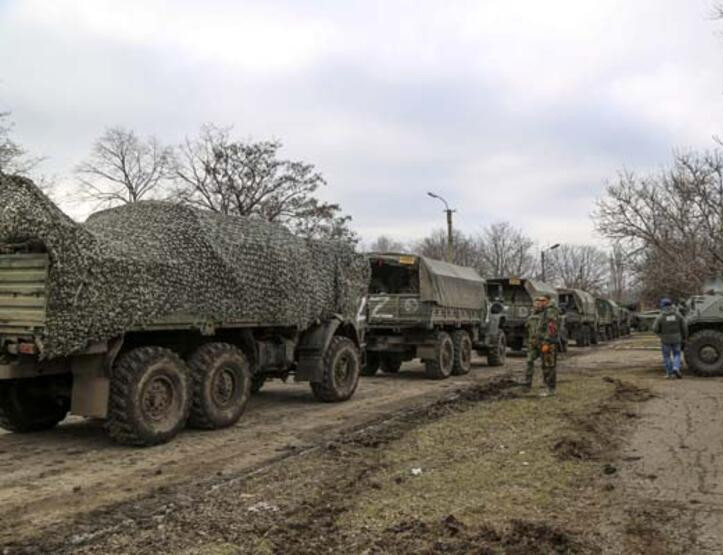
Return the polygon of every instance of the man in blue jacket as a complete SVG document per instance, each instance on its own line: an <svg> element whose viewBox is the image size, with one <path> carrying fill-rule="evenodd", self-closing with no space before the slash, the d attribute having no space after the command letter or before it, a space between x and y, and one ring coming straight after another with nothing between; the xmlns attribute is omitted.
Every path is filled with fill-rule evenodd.
<svg viewBox="0 0 723 555"><path fill-rule="evenodd" d="M682 376L680 368L681 364L681 347L686 338L688 333L686 321L674 307L671 300L664 297L661 301L661 313L656 319L652 328L655 333L660 337L662 353L666 372L666 379L676 378L680 379Z"/></svg>

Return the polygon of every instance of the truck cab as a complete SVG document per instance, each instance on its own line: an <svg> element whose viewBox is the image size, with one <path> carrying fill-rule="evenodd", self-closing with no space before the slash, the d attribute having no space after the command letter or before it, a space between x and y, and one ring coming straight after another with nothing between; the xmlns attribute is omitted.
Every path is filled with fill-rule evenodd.
<svg viewBox="0 0 723 555"><path fill-rule="evenodd" d="M505 316L504 329L510 349L514 351L522 351L526 348L527 336L525 325L528 318L533 312L534 299L540 296L547 295L559 304L558 294L555 288L541 281L514 277L501 277L487 280L488 288L494 287L502 291L503 311ZM561 350L564 351L567 343L567 333L563 319L560 332Z"/></svg>

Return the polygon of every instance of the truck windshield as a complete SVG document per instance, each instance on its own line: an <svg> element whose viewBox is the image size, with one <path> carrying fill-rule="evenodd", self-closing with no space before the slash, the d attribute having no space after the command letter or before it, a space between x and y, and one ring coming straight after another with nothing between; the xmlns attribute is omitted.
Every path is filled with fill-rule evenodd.
<svg viewBox="0 0 723 555"><path fill-rule="evenodd" d="M560 306L565 308L567 310L577 310L576 303L573 294L564 293L559 295L559 300Z"/></svg>
<svg viewBox="0 0 723 555"><path fill-rule="evenodd" d="M530 296L522 285L509 285L504 287L504 301L508 304L531 304L532 300Z"/></svg>
<svg viewBox="0 0 723 555"><path fill-rule="evenodd" d="M385 293L390 294L419 294L419 278L417 265L409 266L391 263L384 260L372 260L372 278L370 286L370 293L375 294Z"/></svg>

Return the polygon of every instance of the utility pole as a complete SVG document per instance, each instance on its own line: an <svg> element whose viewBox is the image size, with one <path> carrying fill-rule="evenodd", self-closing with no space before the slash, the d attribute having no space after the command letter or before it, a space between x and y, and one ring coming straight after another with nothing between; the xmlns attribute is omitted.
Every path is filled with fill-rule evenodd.
<svg viewBox="0 0 723 555"><path fill-rule="evenodd" d="M551 251L558 248L561 244L557 243L552 246L548 248L541 251L541 273L542 281L545 282L546 280L546 270L545 255L547 251Z"/></svg>
<svg viewBox="0 0 723 555"><path fill-rule="evenodd" d="M432 192L427 192L428 196L439 200L444 203L447 221L447 262L452 263L453 259L454 246L453 241L453 213L457 210L450 209L450 208L446 200L442 197Z"/></svg>

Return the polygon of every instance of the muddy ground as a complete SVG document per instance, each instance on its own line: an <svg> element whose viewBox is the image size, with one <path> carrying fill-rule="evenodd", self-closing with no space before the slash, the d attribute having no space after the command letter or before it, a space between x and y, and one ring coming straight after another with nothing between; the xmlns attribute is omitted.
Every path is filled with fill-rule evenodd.
<svg viewBox="0 0 723 555"><path fill-rule="evenodd" d="M683 381L663 381L654 339L636 337L592 350L580 349L561 363L559 395L551 400L524 393L515 383L524 365L521 359L511 359L506 370L492 371L480 364L470 376L441 382L426 381L417 365L398 375L364 379L353 401L338 405L315 404L304 385L272 385L255 398L247 416L234 429L212 433L186 432L169 445L142 450L117 447L106 439L99 424L82 421L68 422L52 432L26 436L0 435L0 540L7 553L69 552L92 553L315 553L326 552L407 553L441 552L454 553L718 553L723 551L723 453L721 399L723 380L686 377Z"/></svg>

